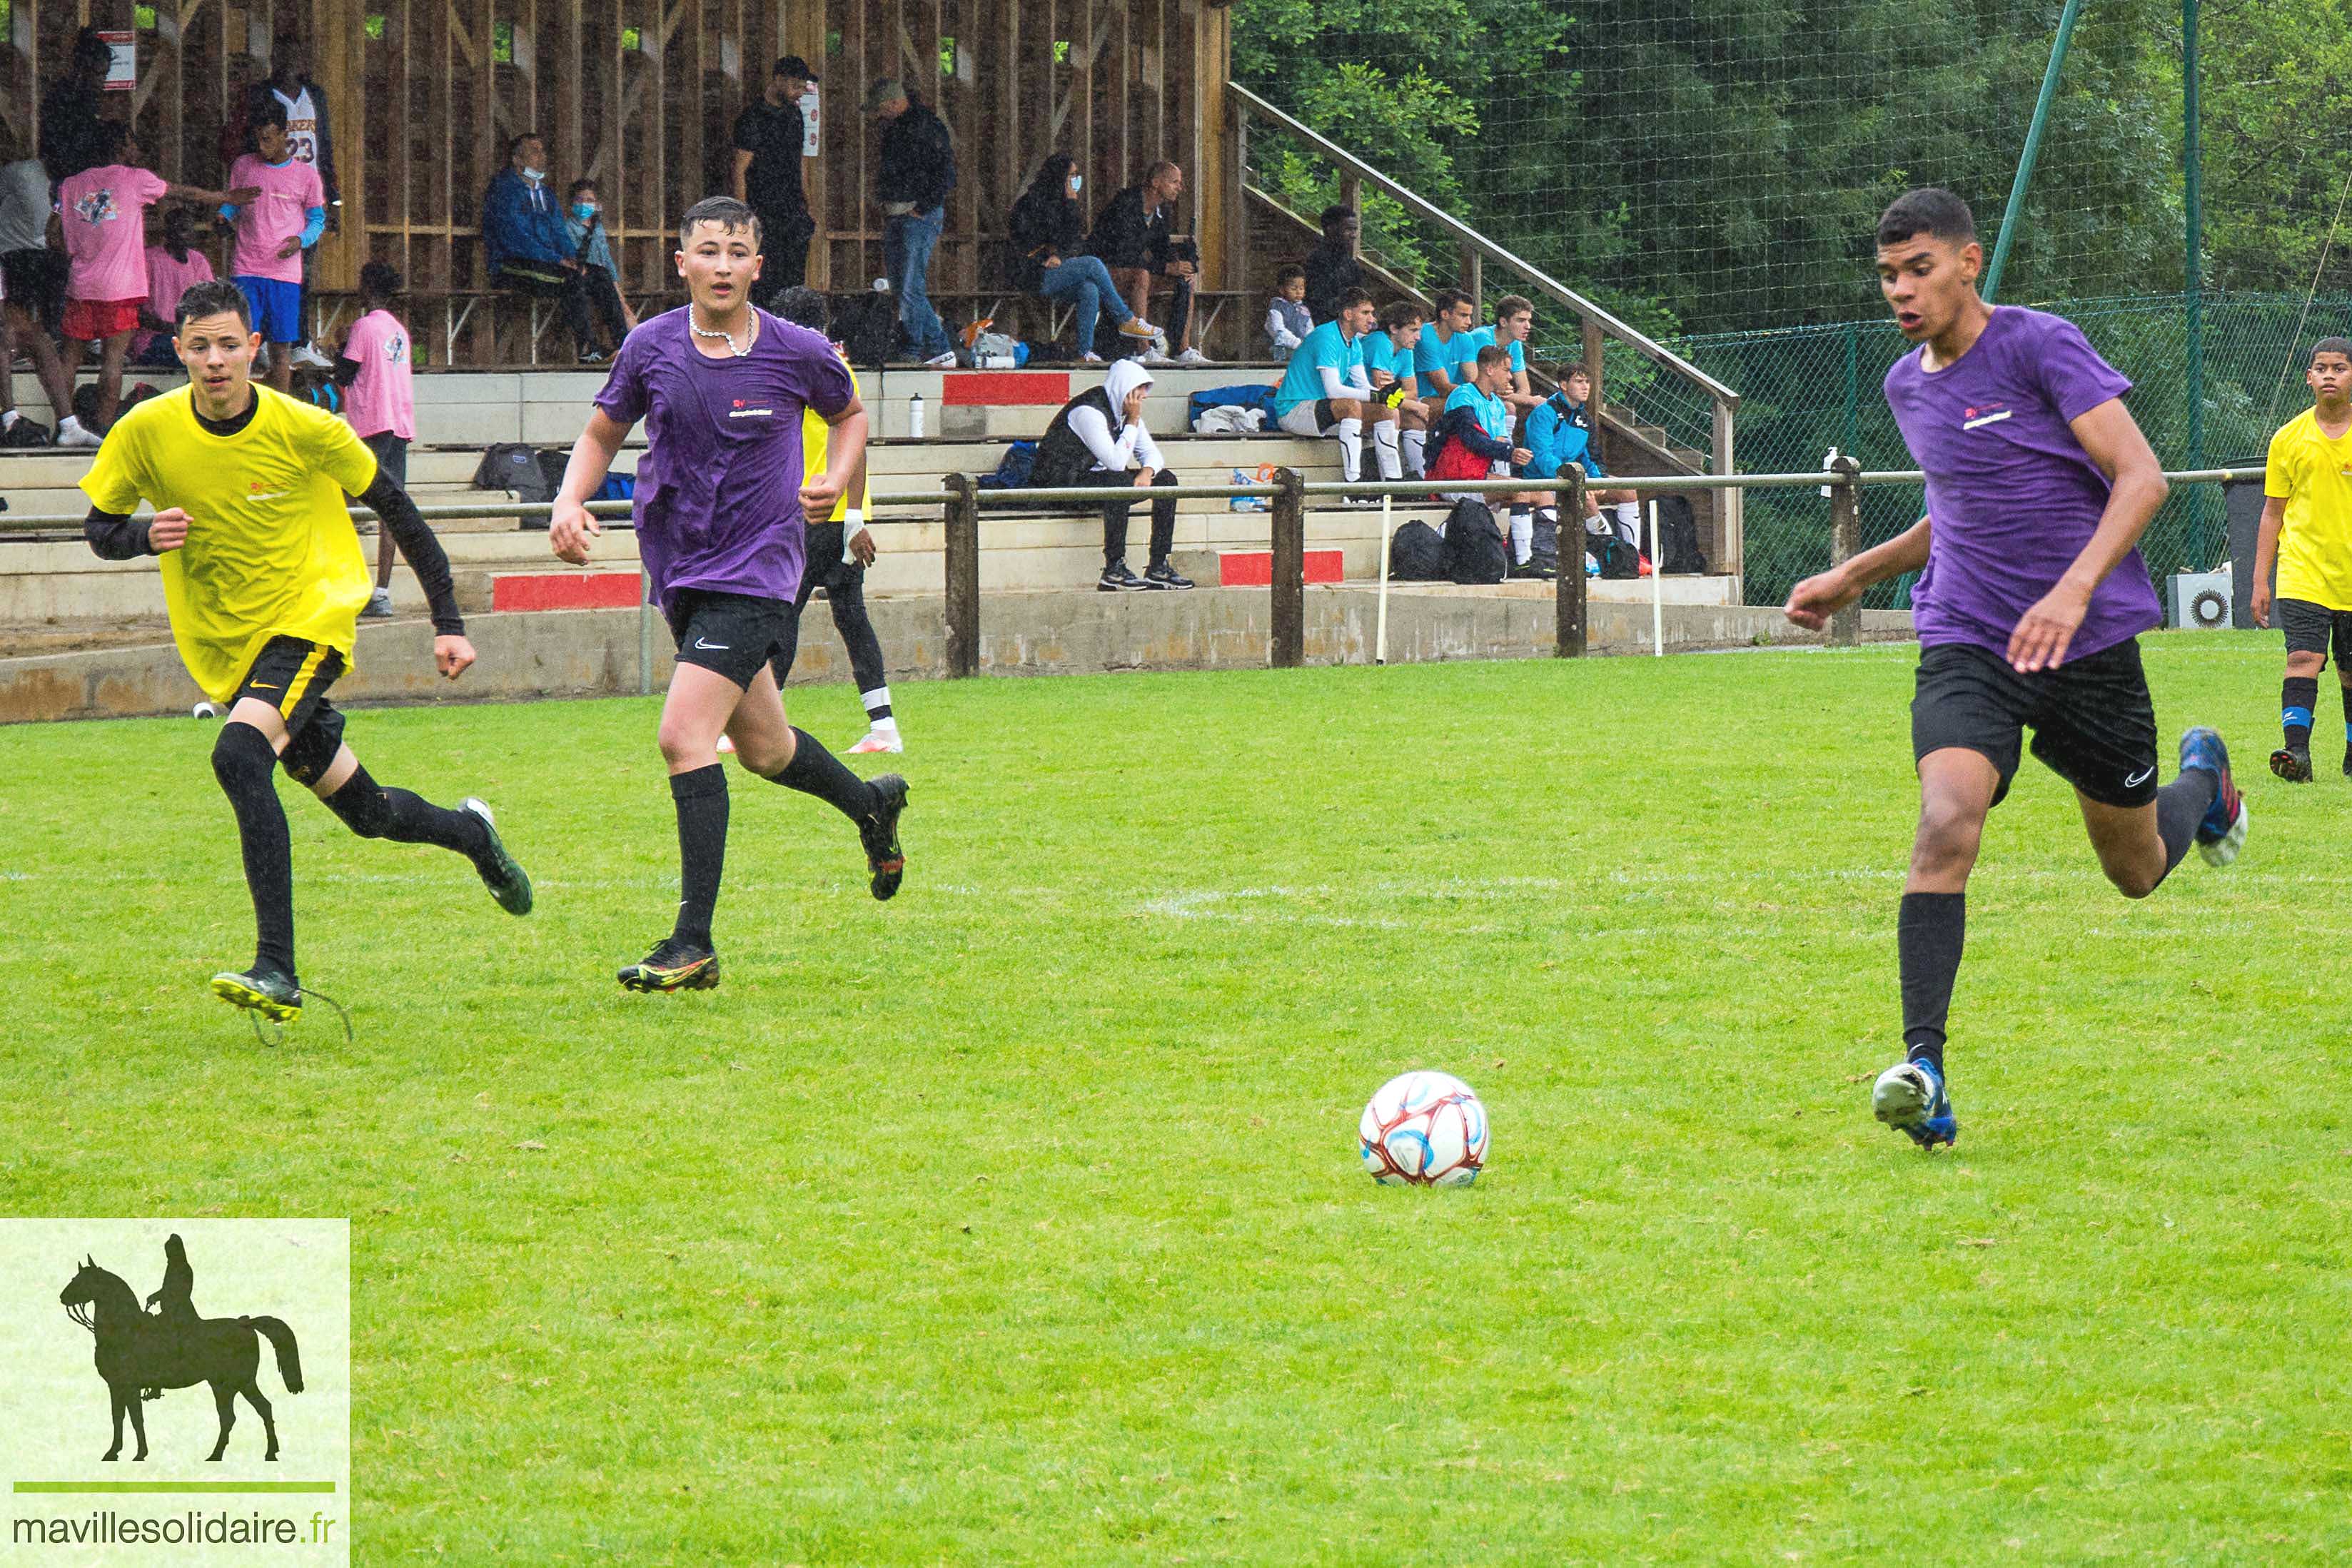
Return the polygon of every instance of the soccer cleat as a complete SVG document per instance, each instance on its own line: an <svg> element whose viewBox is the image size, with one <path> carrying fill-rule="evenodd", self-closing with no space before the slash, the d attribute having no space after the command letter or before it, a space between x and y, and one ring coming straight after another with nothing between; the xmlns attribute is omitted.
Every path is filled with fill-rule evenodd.
<svg viewBox="0 0 2352 1568"><path fill-rule="evenodd" d="M882 774L870 780L878 802L876 810L859 822L859 835L869 862L870 889L877 901L887 901L898 892L904 875L904 854L898 837L898 824L908 801L908 781L898 774Z"/></svg>
<svg viewBox="0 0 2352 1568"><path fill-rule="evenodd" d="M495 901L511 915L528 915L533 905L533 887L526 873L505 849L488 806L478 798L467 797L457 810L474 815L483 823L488 845L476 865Z"/></svg>
<svg viewBox="0 0 2352 1568"><path fill-rule="evenodd" d="M904 749L903 739L898 732L874 729L855 745L848 748L852 755L875 754L902 754Z"/></svg>
<svg viewBox="0 0 2352 1568"><path fill-rule="evenodd" d="M1192 580L1177 573L1169 561L1163 559L1150 564L1144 575L1144 581L1152 589L1170 591L1192 590L1196 585Z"/></svg>
<svg viewBox="0 0 2352 1568"><path fill-rule="evenodd" d="M1135 575L1123 560L1106 567L1098 581L1098 591L1107 592L1145 590L1152 586L1144 580Z"/></svg>
<svg viewBox="0 0 2352 1568"><path fill-rule="evenodd" d="M2311 782L2314 777L2314 770L2307 747L2286 746L2274 750L2270 757L2270 769L2276 778L2288 782ZM2352 767L2352 758L2347 758L2347 765Z"/></svg>
<svg viewBox="0 0 2352 1568"><path fill-rule="evenodd" d="M664 993L716 988L721 975L716 951L681 941L673 936L657 943L644 960L618 970L617 978L624 989L643 993Z"/></svg>
<svg viewBox="0 0 2352 1568"><path fill-rule="evenodd" d="M1906 1134L1919 1146L1929 1149L1955 1144L1958 1127L1941 1075L1927 1061L1906 1061L1886 1070L1877 1080L1873 1092L1873 1111L1876 1119Z"/></svg>
<svg viewBox="0 0 2352 1568"><path fill-rule="evenodd" d="M213 977L210 983L211 993L234 1006L259 1014L274 1024L292 1023L301 1016L303 998L301 989L293 977L257 967L246 972L223 972Z"/></svg>
<svg viewBox="0 0 2352 1568"><path fill-rule="evenodd" d="M2210 865L2226 866L2238 857L2245 842L2249 821L2247 809L2232 780L2226 747L2215 729L2200 725L2185 732L2179 744L2179 768L2184 771L2195 767L2215 774L2219 783L2215 799L2194 835L2201 855Z"/></svg>

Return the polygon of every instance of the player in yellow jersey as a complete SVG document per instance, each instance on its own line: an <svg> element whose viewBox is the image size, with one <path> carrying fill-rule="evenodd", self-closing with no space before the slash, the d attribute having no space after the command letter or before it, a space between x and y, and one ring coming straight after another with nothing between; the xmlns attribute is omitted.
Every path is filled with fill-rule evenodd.
<svg viewBox="0 0 2352 1568"><path fill-rule="evenodd" d="M191 378L189 386L132 407L113 424L81 484L92 503L85 531L93 550L108 559L159 555L173 637L188 671L209 699L227 710L211 761L236 815L258 933L253 967L213 977L214 995L280 1023L299 1017L303 998L294 962L289 833L272 775L278 763L360 836L433 844L467 854L501 907L520 915L531 907L530 882L502 845L487 806L472 797L452 810L376 783L342 739L344 719L326 693L351 664L356 617L373 586L344 507L347 490L374 510L413 568L431 603L438 673L454 681L476 660L458 612L446 555L411 502L347 424L322 410L252 383L251 366L259 344L244 296L232 283L200 283L183 295L176 316L176 350ZM152 519L131 516L142 498L157 507Z"/></svg>
<svg viewBox="0 0 2352 1568"><path fill-rule="evenodd" d="M2352 778L2352 340L2330 336L2315 346L2306 377L2315 405L2275 433L2269 448L2251 606L2257 625L2280 625L2288 653L2282 700L2283 745L2270 758L2273 774L2293 783L2313 779L2310 745L2320 675L2333 652L2342 689L2348 734L2342 771Z"/></svg>

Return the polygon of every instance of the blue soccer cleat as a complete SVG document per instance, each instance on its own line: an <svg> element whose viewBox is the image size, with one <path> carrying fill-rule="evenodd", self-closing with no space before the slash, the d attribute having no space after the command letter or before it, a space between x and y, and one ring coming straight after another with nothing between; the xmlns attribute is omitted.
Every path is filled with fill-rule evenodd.
<svg viewBox="0 0 2352 1568"><path fill-rule="evenodd" d="M2250 816L2231 773L2226 746L2215 729L2200 726L2187 730L2179 742L2179 769L2200 768L2214 774L2218 780L2216 798L2194 834L2200 853L2210 865L2226 866L2238 858L2246 840Z"/></svg>
<svg viewBox="0 0 2352 1568"><path fill-rule="evenodd" d="M1907 1061L1888 1069L1878 1079L1873 1092L1873 1108L1875 1118L1903 1132L1922 1148L1954 1145L1958 1128L1942 1077L1932 1065L1923 1061Z"/></svg>

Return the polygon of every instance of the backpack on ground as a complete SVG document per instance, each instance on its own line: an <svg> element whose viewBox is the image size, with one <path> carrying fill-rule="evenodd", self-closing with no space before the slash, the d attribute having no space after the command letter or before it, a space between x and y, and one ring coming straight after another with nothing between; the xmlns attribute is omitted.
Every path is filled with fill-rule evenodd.
<svg viewBox="0 0 2352 1568"><path fill-rule="evenodd" d="M1034 441L1022 440L1012 443L994 472L975 479L975 487L982 489L1016 489L1027 487L1031 481L1038 444Z"/></svg>
<svg viewBox="0 0 2352 1568"><path fill-rule="evenodd" d="M1458 585L1486 585L1503 582L1507 571L1507 555L1492 511L1477 499L1465 498L1454 504L1443 528L1447 580Z"/></svg>
<svg viewBox="0 0 2352 1568"><path fill-rule="evenodd" d="M557 486L550 483L541 464L538 450L524 443L501 443L488 447L470 482L478 489L511 491L520 501L537 503L551 501Z"/></svg>
<svg viewBox="0 0 2352 1568"><path fill-rule="evenodd" d="M1390 577L1395 581L1440 581L1447 579L1447 554L1445 542L1437 530L1421 519L1410 519L1398 527L1391 541L1390 556Z"/></svg>
<svg viewBox="0 0 2352 1568"><path fill-rule="evenodd" d="M1632 580L1640 576L1640 555L1636 549L1612 531L1605 535L1586 535L1586 549L1597 563L1599 577L1607 580Z"/></svg>
<svg viewBox="0 0 2352 1568"><path fill-rule="evenodd" d="M1672 495L1656 497L1651 504L1655 507L1657 569L1664 574L1705 574L1708 570L1706 559L1697 545L1698 537L1691 503L1685 496Z"/></svg>

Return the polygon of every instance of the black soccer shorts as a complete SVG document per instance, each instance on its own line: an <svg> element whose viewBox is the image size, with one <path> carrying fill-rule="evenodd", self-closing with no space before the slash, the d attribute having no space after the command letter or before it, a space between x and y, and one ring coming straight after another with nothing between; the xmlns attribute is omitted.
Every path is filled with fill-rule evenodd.
<svg viewBox="0 0 2352 1568"><path fill-rule="evenodd" d="M325 774L342 745L345 716L327 699L328 689L347 667L342 653L326 644L290 636L276 636L265 644L231 699L229 707L248 697L266 702L278 710L289 739L278 758L288 775L306 786L313 785Z"/></svg>
<svg viewBox="0 0 2352 1568"><path fill-rule="evenodd" d="M1912 710L1915 762L1938 748L1958 747L1977 751L1994 764L2000 776L1993 804L2004 799L2021 759L2022 731L2032 728L2032 755L2094 801L2125 810L2148 804L2158 794L2158 728L2136 639L2034 674L2020 674L1999 653L1969 644L1941 644L1922 650Z"/></svg>
<svg viewBox="0 0 2352 1568"><path fill-rule="evenodd" d="M2287 653L2317 653L2325 659L2331 652L2340 666L2352 661L2352 612L2334 610L2313 601L2283 598L2273 601L2273 622L2282 630Z"/></svg>
<svg viewBox="0 0 2352 1568"><path fill-rule="evenodd" d="M677 662L709 669L747 690L789 633L790 601L719 591L686 588L672 591L665 612L676 643Z"/></svg>

